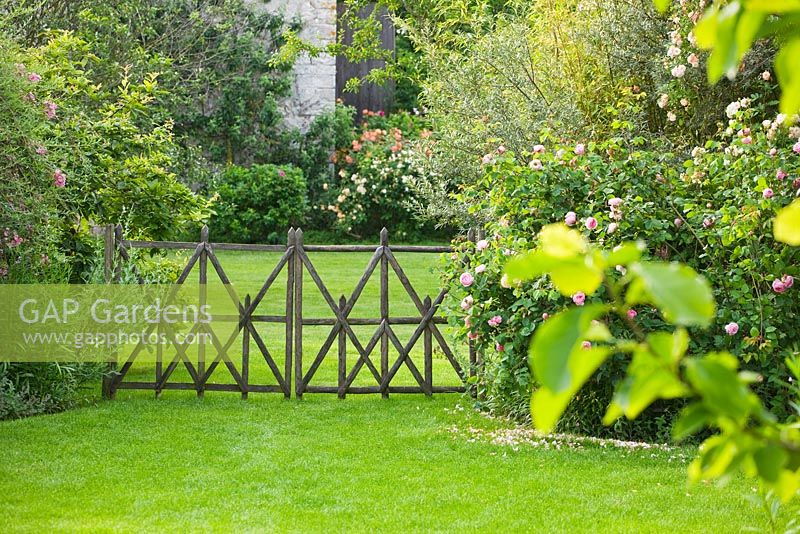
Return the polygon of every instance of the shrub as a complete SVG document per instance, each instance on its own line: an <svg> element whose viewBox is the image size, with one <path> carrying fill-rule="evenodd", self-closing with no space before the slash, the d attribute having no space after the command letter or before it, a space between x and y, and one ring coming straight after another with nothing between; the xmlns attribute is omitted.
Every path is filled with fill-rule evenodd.
<svg viewBox="0 0 800 534"><path fill-rule="evenodd" d="M63 236L59 220L59 203L64 201L64 190L56 185L56 169L43 149L42 129L45 119L40 107L30 101L39 74L26 71L19 52L8 41L0 40L0 146L0 281L20 283L30 282L40 278L57 282L62 280L64 258L56 249Z"/></svg>
<svg viewBox="0 0 800 534"><path fill-rule="evenodd" d="M210 224L213 240L248 243L278 242L284 239L290 225L297 224L302 218L306 210L306 184L301 170L291 166L280 166L265 164L244 168L230 165L221 175L213 187L218 198L215 214L212 218Z"/></svg>
<svg viewBox="0 0 800 534"><path fill-rule="evenodd" d="M424 120L419 116L403 112L385 116L381 113L362 110L364 121L359 135L352 140L349 146L339 147L333 157L337 167L338 184L323 184L323 190L331 191L328 202L311 207L322 212L327 210L336 214L336 226L340 231L359 237L375 234L384 226L390 228L393 234L406 238L418 237L421 233L430 231L430 227L419 221L413 208L415 201L415 182L420 179L423 172L418 153L412 149L420 139L431 135Z"/></svg>
<svg viewBox="0 0 800 534"><path fill-rule="evenodd" d="M493 408L527 418L527 408L517 401L519 394L507 395L493 392L518 391L530 382L524 361L527 340L546 314L552 315L569 301L558 294L545 279L519 285L499 277L508 255L529 249L531 237L545 224L564 220L581 227L585 234L608 249L626 240L645 240L653 257L687 263L709 279L720 307L714 325L707 331L693 333L693 350L702 351L723 348L737 354L745 368L759 373L763 379L755 388L776 415L787 417L789 402L782 384L787 376L784 359L798 349L796 299L791 296L791 277L797 276L798 251L772 242L770 228L775 212L794 198L800 185L799 128L789 128L783 115L761 123L765 110L744 99L729 106L730 122L715 138L694 149L691 160L653 148L627 148L614 139L579 147L548 140L532 154L495 153L487 155L484 179L464 192L462 199L493 220L488 229L493 234L479 253L473 244L463 244L448 270L452 293L449 312L465 338L470 331L488 363L485 381L480 384ZM620 422L616 429L603 430L602 412L626 366L624 359L611 358L583 390L561 428L652 438L665 436L677 406L661 403L640 423ZM659 317L647 308L638 310L636 321L647 331L663 326ZM458 281L465 269L475 277L468 288ZM723 327L733 321L742 328L737 335L728 335ZM498 314L504 319L498 327L489 327L487 321ZM462 310L460 303L469 293L474 303ZM484 271L476 275L477 265L485 265ZM501 353L495 350L498 343L506 349ZM469 316L471 327L462 323Z"/></svg>

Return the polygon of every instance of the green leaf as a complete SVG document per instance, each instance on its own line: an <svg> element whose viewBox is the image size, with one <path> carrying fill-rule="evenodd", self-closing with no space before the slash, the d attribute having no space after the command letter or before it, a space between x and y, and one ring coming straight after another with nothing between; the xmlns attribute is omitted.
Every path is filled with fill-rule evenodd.
<svg viewBox="0 0 800 534"><path fill-rule="evenodd" d="M766 444L752 455L757 467L759 476L771 484L777 483L779 479L781 472L788 459L788 453L782 448L773 444Z"/></svg>
<svg viewBox="0 0 800 534"><path fill-rule="evenodd" d="M671 2L671 0L654 0L654 3L658 11L662 13L665 13L669 7Z"/></svg>
<svg viewBox="0 0 800 534"><path fill-rule="evenodd" d="M504 272L512 279L526 280L536 278L545 274L549 274L556 288L565 296L570 296L580 291L590 295L594 293L602 282L602 271L591 264L588 256L576 256L571 258L561 259L547 255L541 249L509 262Z"/></svg>
<svg viewBox="0 0 800 534"><path fill-rule="evenodd" d="M758 11L746 10L740 15L736 30L737 64L750 48L766 18L766 14Z"/></svg>
<svg viewBox="0 0 800 534"><path fill-rule="evenodd" d="M629 304L644 303L651 303L661 310L666 320L673 324L687 326L708 326L714 316L715 306L712 291L706 279L687 266L675 263L670 264L644 262L631 265L631 270L637 277L629 289L626 299Z"/></svg>
<svg viewBox="0 0 800 534"><path fill-rule="evenodd" d="M579 291L592 295L602 283L603 275L603 266L595 263L595 256L587 254L588 244L580 233L562 224L552 224L544 227L539 234L539 249L509 262L504 271L512 279L526 280L549 274L556 288L565 296L569 296Z"/></svg>
<svg viewBox="0 0 800 534"><path fill-rule="evenodd" d="M643 251L645 250L645 246L643 242L626 242L616 248L606 256L605 260L607 265L622 265L626 266L639 260Z"/></svg>
<svg viewBox="0 0 800 534"><path fill-rule="evenodd" d="M800 200L795 200L792 204L780 210L777 215L774 222L774 235L776 240L794 246L800 245Z"/></svg>
<svg viewBox="0 0 800 534"><path fill-rule="evenodd" d="M531 343L529 353L531 366L537 379L542 386L555 392L561 392L570 388L573 381L570 371L570 358L579 351L583 351L581 345L592 325L593 321L608 311L607 306L596 304L571 308L550 318L538 328Z"/></svg>
<svg viewBox="0 0 800 534"><path fill-rule="evenodd" d="M798 57L800 57L800 38L795 38L782 46L775 59L775 70L782 90L780 105L781 112L791 116L800 109L800 63L798 63Z"/></svg>
<svg viewBox="0 0 800 534"><path fill-rule="evenodd" d="M724 416L740 422L746 421L752 413L761 410L760 402L739 377L737 373L737 359L728 353L711 353L702 358L694 358L686 361L686 377L701 398L703 405L712 413L718 416Z"/></svg>
<svg viewBox="0 0 800 534"><path fill-rule="evenodd" d="M800 10L800 0L744 0L744 5L747 10L773 14L790 12Z"/></svg>
<svg viewBox="0 0 800 534"><path fill-rule="evenodd" d="M588 248L588 244L581 233L560 223L548 225L542 228L538 235L540 250L550 257L563 259L577 256L586 252Z"/></svg>
<svg viewBox="0 0 800 534"><path fill-rule="evenodd" d="M677 365L688 345L688 336L685 331L679 330L672 334L663 332L654 334L648 337L648 342L639 346L635 352L626 377L617 388L612 402L604 418L604 424L609 425L623 414L630 419L634 419L653 402L659 398L668 399L683 397L688 394L688 390L680 380ZM654 345L658 345L658 350L653 351Z"/></svg>
<svg viewBox="0 0 800 534"><path fill-rule="evenodd" d="M673 439L677 441L681 441L700 430L711 422L711 414L701 403L694 403L685 408L673 425L672 432Z"/></svg>
<svg viewBox="0 0 800 534"><path fill-rule="evenodd" d="M552 431L571 400L589 378L611 353L611 347L593 347L588 349L579 348L570 358L569 367L571 374L571 384L567 389L557 392L545 387L541 387L534 392L531 401L531 411L534 423L537 428L544 432Z"/></svg>

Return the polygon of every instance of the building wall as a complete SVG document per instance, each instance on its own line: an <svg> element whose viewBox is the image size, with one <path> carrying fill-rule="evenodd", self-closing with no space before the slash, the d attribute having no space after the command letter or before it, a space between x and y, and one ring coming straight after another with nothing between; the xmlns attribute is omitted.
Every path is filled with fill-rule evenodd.
<svg viewBox="0 0 800 534"><path fill-rule="evenodd" d="M306 129L314 118L323 112L334 108L336 97L336 59L328 55L322 55L313 59L303 55L297 61L294 67L294 78L291 96L281 104L286 126ZM275 13L282 13L288 18L298 16L302 22L301 38L318 45L334 44L336 40L336 21L337 13L336 0L271 0L267 2L263 0L247 0L256 9L265 10Z"/></svg>

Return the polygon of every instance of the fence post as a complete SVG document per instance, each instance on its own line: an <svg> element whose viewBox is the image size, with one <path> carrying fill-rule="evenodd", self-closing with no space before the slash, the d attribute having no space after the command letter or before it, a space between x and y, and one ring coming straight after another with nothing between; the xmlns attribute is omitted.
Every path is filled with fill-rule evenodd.
<svg viewBox="0 0 800 534"><path fill-rule="evenodd" d="M425 393L428 397L432 395L432 352L432 336L430 326L424 330L424 336L423 340L424 344L424 371ZM423 316L427 314L430 311L432 303L430 296L427 295L423 303Z"/></svg>
<svg viewBox="0 0 800 534"><path fill-rule="evenodd" d="M242 400L247 400L248 396L249 372L249 356L250 334L246 323L249 322L249 315L246 319L240 310L240 321L244 320L242 347L242 370L241 375L244 388L241 394ZM251 297L249 293L245 295L244 306L244 311L248 312L251 302Z"/></svg>
<svg viewBox="0 0 800 534"><path fill-rule="evenodd" d="M285 350L284 373L284 395L287 399L291 397L293 344L292 344L294 304L293 296L294 288L294 274L295 268L294 261L296 256L295 239L295 229L290 227L287 237L287 249L292 248L292 254L287 261L287 277L285 321Z"/></svg>
<svg viewBox="0 0 800 534"><path fill-rule="evenodd" d="M114 266L116 238L116 230L113 224L109 224L104 227L104 279L106 284L110 284L114 282ZM114 362L108 362L107 371L103 377L102 384L102 396L104 399L113 400L116 396L114 385L116 365Z"/></svg>
<svg viewBox="0 0 800 534"><path fill-rule="evenodd" d="M208 256L206 247L209 241L209 230L207 225L203 225L200 235L200 240L204 247L199 258L199 304L200 310L206 304L207 298L207 276ZM204 335L198 346L198 365L197 370L198 378L202 380L205 373L205 358L206 354L205 339ZM205 386L201 383L197 385L197 397L204 397ZM202 326L200 327L205 330Z"/></svg>
<svg viewBox="0 0 800 534"><path fill-rule="evenodd" d="M295 392L296 398L301 399L303 394L304 388L302 372L302 353L303 349L302 340L302 306L303 270L302 255L304 254L303 247L303 231L299 227L295 232L294 273L294 329L295 373Z"/></svg>
<svg viewBox="0 0 800 534"><path fill-rule="evenodd" d="M338 397L344 400L346 393L345 385L346 381L346 373L347 369L346 364L346 334L343 328L338 332ZM346 297L342 294L339 300L339 308L341 313L344 314L347 303Z"/></svg>
<svg viewBox="0 0 800 534"><path fill-rule="evenodd" d="M388 380L384 383L389 371L389 356L388 352L389 346L388 332L389 306L388 279L388 230L384 226L380 233L380 243L382 250L380 269L380 315L384 331L381 335L381 380L384 385L381 392L383 398L388 398L388 391L389 385Z"/></svg>

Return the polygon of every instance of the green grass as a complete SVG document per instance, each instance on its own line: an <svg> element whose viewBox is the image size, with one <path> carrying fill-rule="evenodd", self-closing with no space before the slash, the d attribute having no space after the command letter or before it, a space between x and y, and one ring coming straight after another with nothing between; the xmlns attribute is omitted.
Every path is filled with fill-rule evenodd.
<svg viewBox="0 0 800 534"><path fill-rule="evenodd" d="M342 402L331 395L308 394L301 402L274 394L254 394L245 402L235 394L210 392L201 400L191 392L167 391L159 402L149 392L119 391L118 399L60 414L0 423L0 528L3 532L96 531L450 531L463 529L489 531L611 531L730 532L764 524L757 507L746 498L754 489L739 478L724 487L703 485L687 488L685 459L693 450L629 450L590 446L557 450L495 444L470 429L494 429L509 426L477 415L459 395L393 395L388 400L375 396L350 396ZM336 294L350 291L369 255L320 255L312 258ZM253 254L226 254L221 260L239 289L254 291L274 260ZM431 295L437 288L436 276L430 269L435 257L400 257L413 281ZM401 287L392 286L393 314L413 312L409 304L401 304ZM364 296L365 314L375 310L376 286L370 286ZM308 292L307 313L324 313L324 306ZM321 368L320 380L335 381L335 361ZM318 346L327 331L308 331L308 347ZM435 370L446 376L447 362L437 357ZM135 371L143 376L152 371L144 366Z"/></svg>

